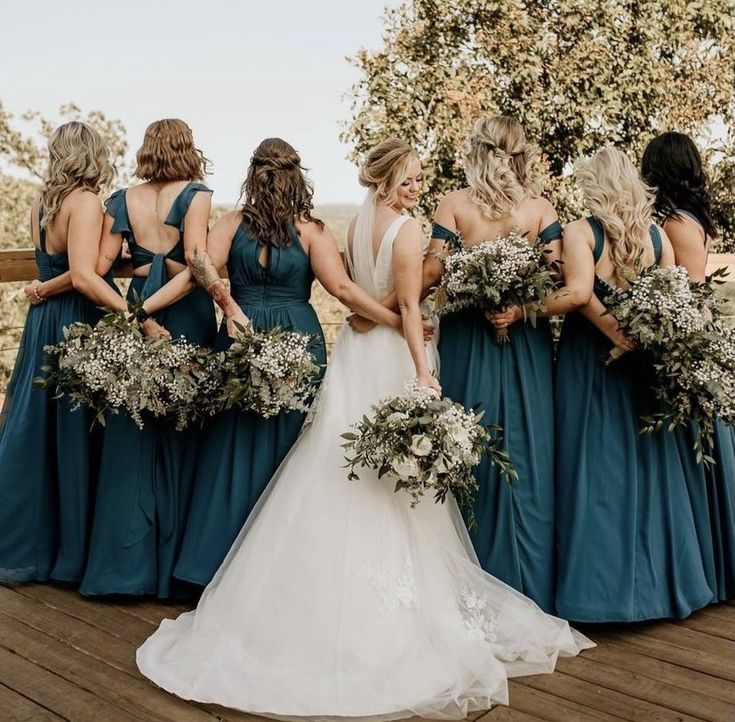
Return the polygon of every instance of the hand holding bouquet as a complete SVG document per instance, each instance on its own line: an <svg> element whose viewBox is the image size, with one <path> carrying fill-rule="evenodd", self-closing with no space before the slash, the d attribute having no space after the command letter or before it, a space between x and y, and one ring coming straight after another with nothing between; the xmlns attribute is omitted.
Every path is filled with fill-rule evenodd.
<svg viewBox="0 0 735 722"><path fill-rule="evenodd" d="M528 303L532 308L528 315L534 326L537 312L544 309L544 300L556 288L554 264L548 264L545 259L547 252L543 240L532 244L523 235L514 232L491 241L486 241L473 246L460 245L444 258L444 272L436 293L436 307L440 316L476 307L488 313L498 312L515 305L525 308ZM496 343L500 344L509 342L508 328L495 328L494 335Z"/></svg>

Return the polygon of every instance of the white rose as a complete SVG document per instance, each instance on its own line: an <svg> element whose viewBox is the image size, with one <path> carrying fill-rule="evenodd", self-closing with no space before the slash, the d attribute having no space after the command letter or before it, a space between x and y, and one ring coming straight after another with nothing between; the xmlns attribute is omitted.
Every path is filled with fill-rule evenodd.
<svg viewBox="0 0 735 722"><path fill-rule="evenodd" d="M419 469L417 461L412 457L407 458L403 457L392 461L391 465L395 473L402 479L408 479L413 477L417 477L419 473Z"/></svg>
<svg viewBox="0 0 735 722"><path fill-rule="evenodd" d="M457 424L449 429L449 436L454 443L460 446L467 446L470 441L468 430L464 426Z"/></svg>
<svg viewBox="0 0 735 722"><path fill-rule="evenodd" d="M421 457L428 455L431 451L433 447L431 440L423 434L412 435L412 438L410 448L415 455Z"/></svg>
<svg viewBox="0 0 735 722"><path fill-rule="evenodd" d="M408 415L403 412L393 412L385 419L389 423L398 423L403 421L407 419Z"/></svg>

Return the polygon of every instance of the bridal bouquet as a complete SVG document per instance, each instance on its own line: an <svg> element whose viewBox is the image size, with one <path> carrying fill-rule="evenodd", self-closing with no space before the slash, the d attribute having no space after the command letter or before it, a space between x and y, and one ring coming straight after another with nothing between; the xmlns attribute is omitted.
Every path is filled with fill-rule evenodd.
<svg viewBox="0 0 735 722"><path fill-rule="evenodd" d="M715 415L730 423L735 422L735 331L721 323L722 308L713 286L723 274L717 271L702 284L690 282L686 268L675 266L645 270L623 290L613 290L605 300L607 312L612 313L624 332L651 358L656 374L655 392L663 409L653 416L644 418L643 432L651 433L667 426L668 430L694 421L699 431L695 444L698 460L713 461L703 453L702 438L711 440Z"/></svg>
<svg viewBox="0 0 735 722"><path fill-rule="evenodd" d="M379 478L386 476L396 479L395 491L406 490L411 496L411 508L415 507L427 491L433 493L435 502L444 502L450 491L463 505L469 505L478 487L473 471L485 452L509 479L517 477L506 451L501 448L501 428L481 425L482 414L476 414L447 398L438 398L433 391L418 386L412 381L401 395L384 399L373 405L371 414L353 426L354 431L344 433L347 465L351 481L359 479L356 468L362 466L377 470Z"/></svg>
<svg viewBox="0 0 735 722"><path fill-rule="evenodd" d="M85 406L93 410L99 423L104 424L106 412L125 411L141 429L147 414L154 417L175 416L177 429L184 428L191 415L188 409L196 407L203 390L210 387L211 352L182 340L152 339L145 337L137 326L120 314L110 313L94 326L83 323L75 323L64 329L64 341L44 348L48 361L40 368L45 375L34 379L34 388L53 389L57 398L66 395L74 409Z"/></svg>
<svg viewBox="0 0 735 722"><path fill-rule="evenodd" d="M544 242L529 243L526 237L516 232L472 246L459 245L444 260L444 272L436 293L436 306L440 316L472 308L479 308L488 313L505 310L508 306L531 304L529 319L535 325L537 311L543 310L545 298L557 287L554 278L555 264L548 264L545 259L547 253ZM508 329L494 329L495 342L500 344L509 342Z"/></svg>
<svg viewBox="0 0 735 722"><path fill-rule="evenodd" d="M282 411L306 411L314 391L314 386L320 370L311 351L314 340L312 336L276 327L267 331L254 331L240 327L238 337L224 353L220 354L222 385L214 404L220 410L236 407L253 411L266 418L276 415Z"/></svg>

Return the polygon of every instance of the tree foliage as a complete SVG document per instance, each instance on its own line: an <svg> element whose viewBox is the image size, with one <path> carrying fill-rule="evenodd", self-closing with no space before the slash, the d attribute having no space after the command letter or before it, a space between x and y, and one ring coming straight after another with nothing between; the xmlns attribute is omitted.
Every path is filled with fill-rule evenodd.
<svg viewBox="0 0 735 722"><path fill-rule="evenodd" d="M428 190L422 204L429 213L441 194L464 183L462 164L467 135L478 116L503 113L518 118L541 149L540 179L565 220L581 212L570 175L575 160L611 142L639 158L648 140L663 130L676 129L693 134L707 150L721 222L732 247L735 236L735 212L732 183L735 176L735 105L734 28L735 4L730 0L445 0L409 0L385 13L383 47L376 51L361 50L353 61L363 74L354 89L352 118L342 137L353 143L355 160L382 138L397 135L413 143L429 165ZM725 127L726 137L714 142L709 129Z"/></svg>

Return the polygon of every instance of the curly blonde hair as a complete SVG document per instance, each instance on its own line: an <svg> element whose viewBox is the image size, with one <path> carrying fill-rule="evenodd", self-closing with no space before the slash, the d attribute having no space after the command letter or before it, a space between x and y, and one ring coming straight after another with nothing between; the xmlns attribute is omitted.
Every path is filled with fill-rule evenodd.
<svg viewBox="0 0 735 722"><path fill-rule="evenodd" d="M614 277L624 285L642 269L644 252L649 247L650 229L653 221L655 193L640 177L633 163L625 153L615 147L609 146L599 151L591 158L581 163L576 170L576 182L583 195L585 206L601 224L610 245L610 257L614 267Z"/></svg>
<svg viewBox="0 0 735 722"><path fill-rule="evenodd" d="M397 189L406 178L411 160L418 158L418 154L410 144L398 138L389 138L370 149L365 157L359 173L358 180L360 184L373 190L381 203L392 205L397 201Z"/></svg>
<svg viewBox="0 0 735 722"><path fill-rule="evenodd" d="M114 168L111 161L109 148L97 131L82 122L74 121L58 126L48 141L49 161L40 196L40 206L43 210L42 227L50 226L60 211L64 199L75 189L82 188L98 194L102 187L110 183L114 174Z"/></svg>
<svg viewBox="0 0 735 722"><path fill-rule="evenodd" d="M135 176L145 181L202 181L207 171L210 162L195 145L192 129L181 119L162 119L152 123L147 127L142 144L136 155L137 166L135 170Z"/></svg>
<svg viewBox="0 0 735 722"><path fill-rule="evenodd" d="M522 124L507 115L479 119L473 129L465 162L465 171L471 197L480 207L484 215L492 220L509 216L522 200L537 194L537 188L532 178L532 170L538 153L535 145L528 143Z"/></svg>
<svg viewBox="0 0 735 722"><path fill-rule="evenodd" d="M298 153L290 144L279 138L267 138L259 144L252 156L246 178L241 189L243 223L250 228L262 243L278 246L288 246L292 243L290 233L297 218L314 224L324 229L324 223L312 215L313 205L313 187L307 178Z"/></svg>

